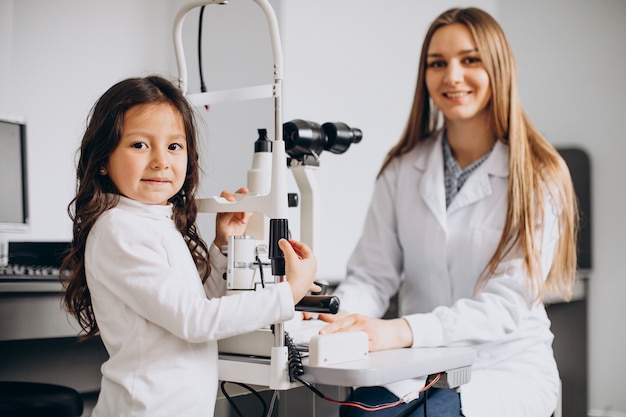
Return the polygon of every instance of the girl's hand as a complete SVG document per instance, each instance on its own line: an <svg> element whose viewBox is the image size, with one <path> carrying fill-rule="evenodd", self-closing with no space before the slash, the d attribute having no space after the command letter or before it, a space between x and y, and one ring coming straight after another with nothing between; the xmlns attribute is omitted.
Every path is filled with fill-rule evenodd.
<svg viewBox="0 0 626 417"><path fill-rule="evenodd" d="M219 248L228 243L228 236L235 236L244 234L249 220L252 215L252 212L228 212L226 213L217 213L216 218L216 234L214 244ZM236 201L234 195L225 190L219 195L229 201ZM236 191L236 193L244 194L248 193L248 188L241 188Z"/></svg>
<svg viewBox="0 0 626 417"><path fill-rule="evenodd" d="M293 240L280 239L278 245L283 252L285 257L285 267L286 279L290 286L293 294L294 305L298 303L307 293L310 290L319 290L321 289L313 284L317 271L317 260L315 256L306 244Z"/></svg>
<svg viewBox="0 0 626 417"><path fill-rule="evenodd" d="M408 323L402 318L387 320L370 318L359 314L350 314L336 320L320 330L320 334L324 334L359 330L364 331L368 334L369 344L369 351L377 351L398 348L410 347L413 342L413 337L411 329Z"/></svg>

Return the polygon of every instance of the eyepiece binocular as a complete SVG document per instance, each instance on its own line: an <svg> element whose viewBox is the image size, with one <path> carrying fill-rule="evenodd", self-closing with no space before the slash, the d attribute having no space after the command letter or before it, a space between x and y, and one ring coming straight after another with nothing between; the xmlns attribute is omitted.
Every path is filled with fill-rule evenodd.
<svg viewBox="0 0 626 417"><path fill-rule="evenodd" d="M298 160L302 160L305 156L310 155L317 159L323 150L329 151L335 154L341 154L347 151L352 143L359 143L362 138L362 131L357 128L351 128L347 124L340 122L328 122L321 125L314 122L296 119L283 124L283 135L287 154L292 158Z"/></svg>

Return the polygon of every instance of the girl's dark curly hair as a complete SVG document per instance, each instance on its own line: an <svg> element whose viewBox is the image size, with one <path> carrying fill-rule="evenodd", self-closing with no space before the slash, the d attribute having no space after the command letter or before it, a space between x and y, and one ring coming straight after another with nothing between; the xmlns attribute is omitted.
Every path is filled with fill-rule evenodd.
<svg viewBox="0 0 626 417"><path fill-rule="evenodd" d="M174 223L185 239L203 282L209 276L208 246L199 235L196 226L197 209L195 195L199 180L199 157L196 126L193 110L180 90L169 81L159 76L154 75L143 78L131 78L118 82L103 94L92 109L79 151L76 195L68 206L68 213L73 222L73 237L71 247L61 266L62 277L65 287L64 306L78 321L86 338L97 334L98 328L93 311L91 297L86 281L84 256L87 237L93 225L102 213L116 205L119 199L119 192L108 176L101 175L100 170L107 165L108 159L120 141L125 114L131 108L138 105L167 103L176 108L182 117L187 141L188 163L185 181L180 191L168 201L173 204Z"/></svg>

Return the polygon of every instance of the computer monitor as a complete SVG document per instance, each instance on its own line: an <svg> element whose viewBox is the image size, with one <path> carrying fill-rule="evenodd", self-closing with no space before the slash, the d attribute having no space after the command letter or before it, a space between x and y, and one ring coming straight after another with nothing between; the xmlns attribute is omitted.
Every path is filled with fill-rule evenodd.
<svg viewBox="0 0 626 417"><path fill-rule="evenodd" d="M7 242L6 233L26 232L30 230L28 203L26 146L26 126L25 122L13 117L0 116L0 264L6 263Z"/></svg>

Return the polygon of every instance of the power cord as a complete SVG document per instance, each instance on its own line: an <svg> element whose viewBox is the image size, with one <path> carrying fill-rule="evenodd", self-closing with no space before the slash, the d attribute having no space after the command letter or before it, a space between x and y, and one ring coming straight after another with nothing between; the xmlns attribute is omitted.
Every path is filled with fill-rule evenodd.
<svg viewBox="0 0 626 417"><path fill-rule="evenodd" d="M348 406L358 408L367 411L376 411L394 407L404 403L409 403L418 398L420 392L424 392L428 390L437 383L441 377L441 373L434 375L423 388L415 393L408 394L397 401L373 406L358 402L337 400L327 396L320 391L311 384L300 377L304 374L304 369L301 355L290 336L285 331L285 344L288 349L288 365L290 380L292 382L296 380L308 388L318 396L324 400L344 406ZM424 417L427 417L427 406L426 402L428 397L425 393L424 400Z"/></svg>
<svg viewBox="0 0 626 417"><path fill-rule="evenodd" d="M299 376L304 375L304 368L302 362L302 358L300 352L295 345L293 340L286 331L284 336L285 344L288 349L288 366L289 372L290 382L294 382L295 380L299 380Z"/></svg>
<svg viewBox="0 0 626 417"><path fill-rule="evenodd" d="M203 19L204 11L206 6L204 4L200 9L199 17L198 30L198 40L197 44L198 62L200 82L200 88L203 93L207 91L206 85L205 85L203 72L202 61L202 37ZM205 110L209 111L209 106L205 104Z"/></svg>
<svg viewBox="0 0 626 417"><path fill-rule="evenodd" d="M441 377L441 373L436 374L428 378L427 383L423 388L415 392L412 392L393 402L376 405L370 405L354 401L344 401L335 399L327 396L301 377L304 373L304 367L302 363L302 357L293 340L286 331L285 333L284 342L288 349L288 367L290 382L298 381L314 393L323 400L344 406L353 407L366 411L377 411L395 407L404 403L408 404L419 398L420 392L425 392L424 399L424 417L427 417L427 403L428 395L427 391L435 385ZM274 392L271 403L271 409L269 409L264 399L259 395L257 391L245 384L236 382L230 382L246 389L256 396L263 405L262 417L270 417L273 409L275 400L277 396L277 391ZM237 415L239 417L243 417L243 415L225 389L225 384L229 381L222 381L220 387L223 394ZM396 417L402 417L407 416L415 409L412 407L403 411ZM273 324L270 329L274 332Z"/></svg>
<svg viewBox="0 0 626 417"><path fill-rule="evenodd" d="M268 407L265 401L256 390L249 386L243 383L226 381L222 381L220 385L221 391L226 399L234 410L238 417L244 417L243 415L229 394L226 392L225 385L227 383L235 384L244 388L253 394L262 404L263 410L261 417L265 417L268 416ZM272 399L272 404L274 401Z"/></svg>
<svg viewBox="0 0 626 417"><path fill-rule="evenodd" d="M262 287L263 288L265 288L265 284L263 267L263 263L258 255L256 255L255 259L258 266L259 267L260 279Z"/></svg>
<svg viewBox="0 0 626 417"><path fill-rule="evenodd" d="M266 417L271 417L274 408L275 402L278 396L278 390L274 390L270 404L268 412L267 411Z"/></svg>

